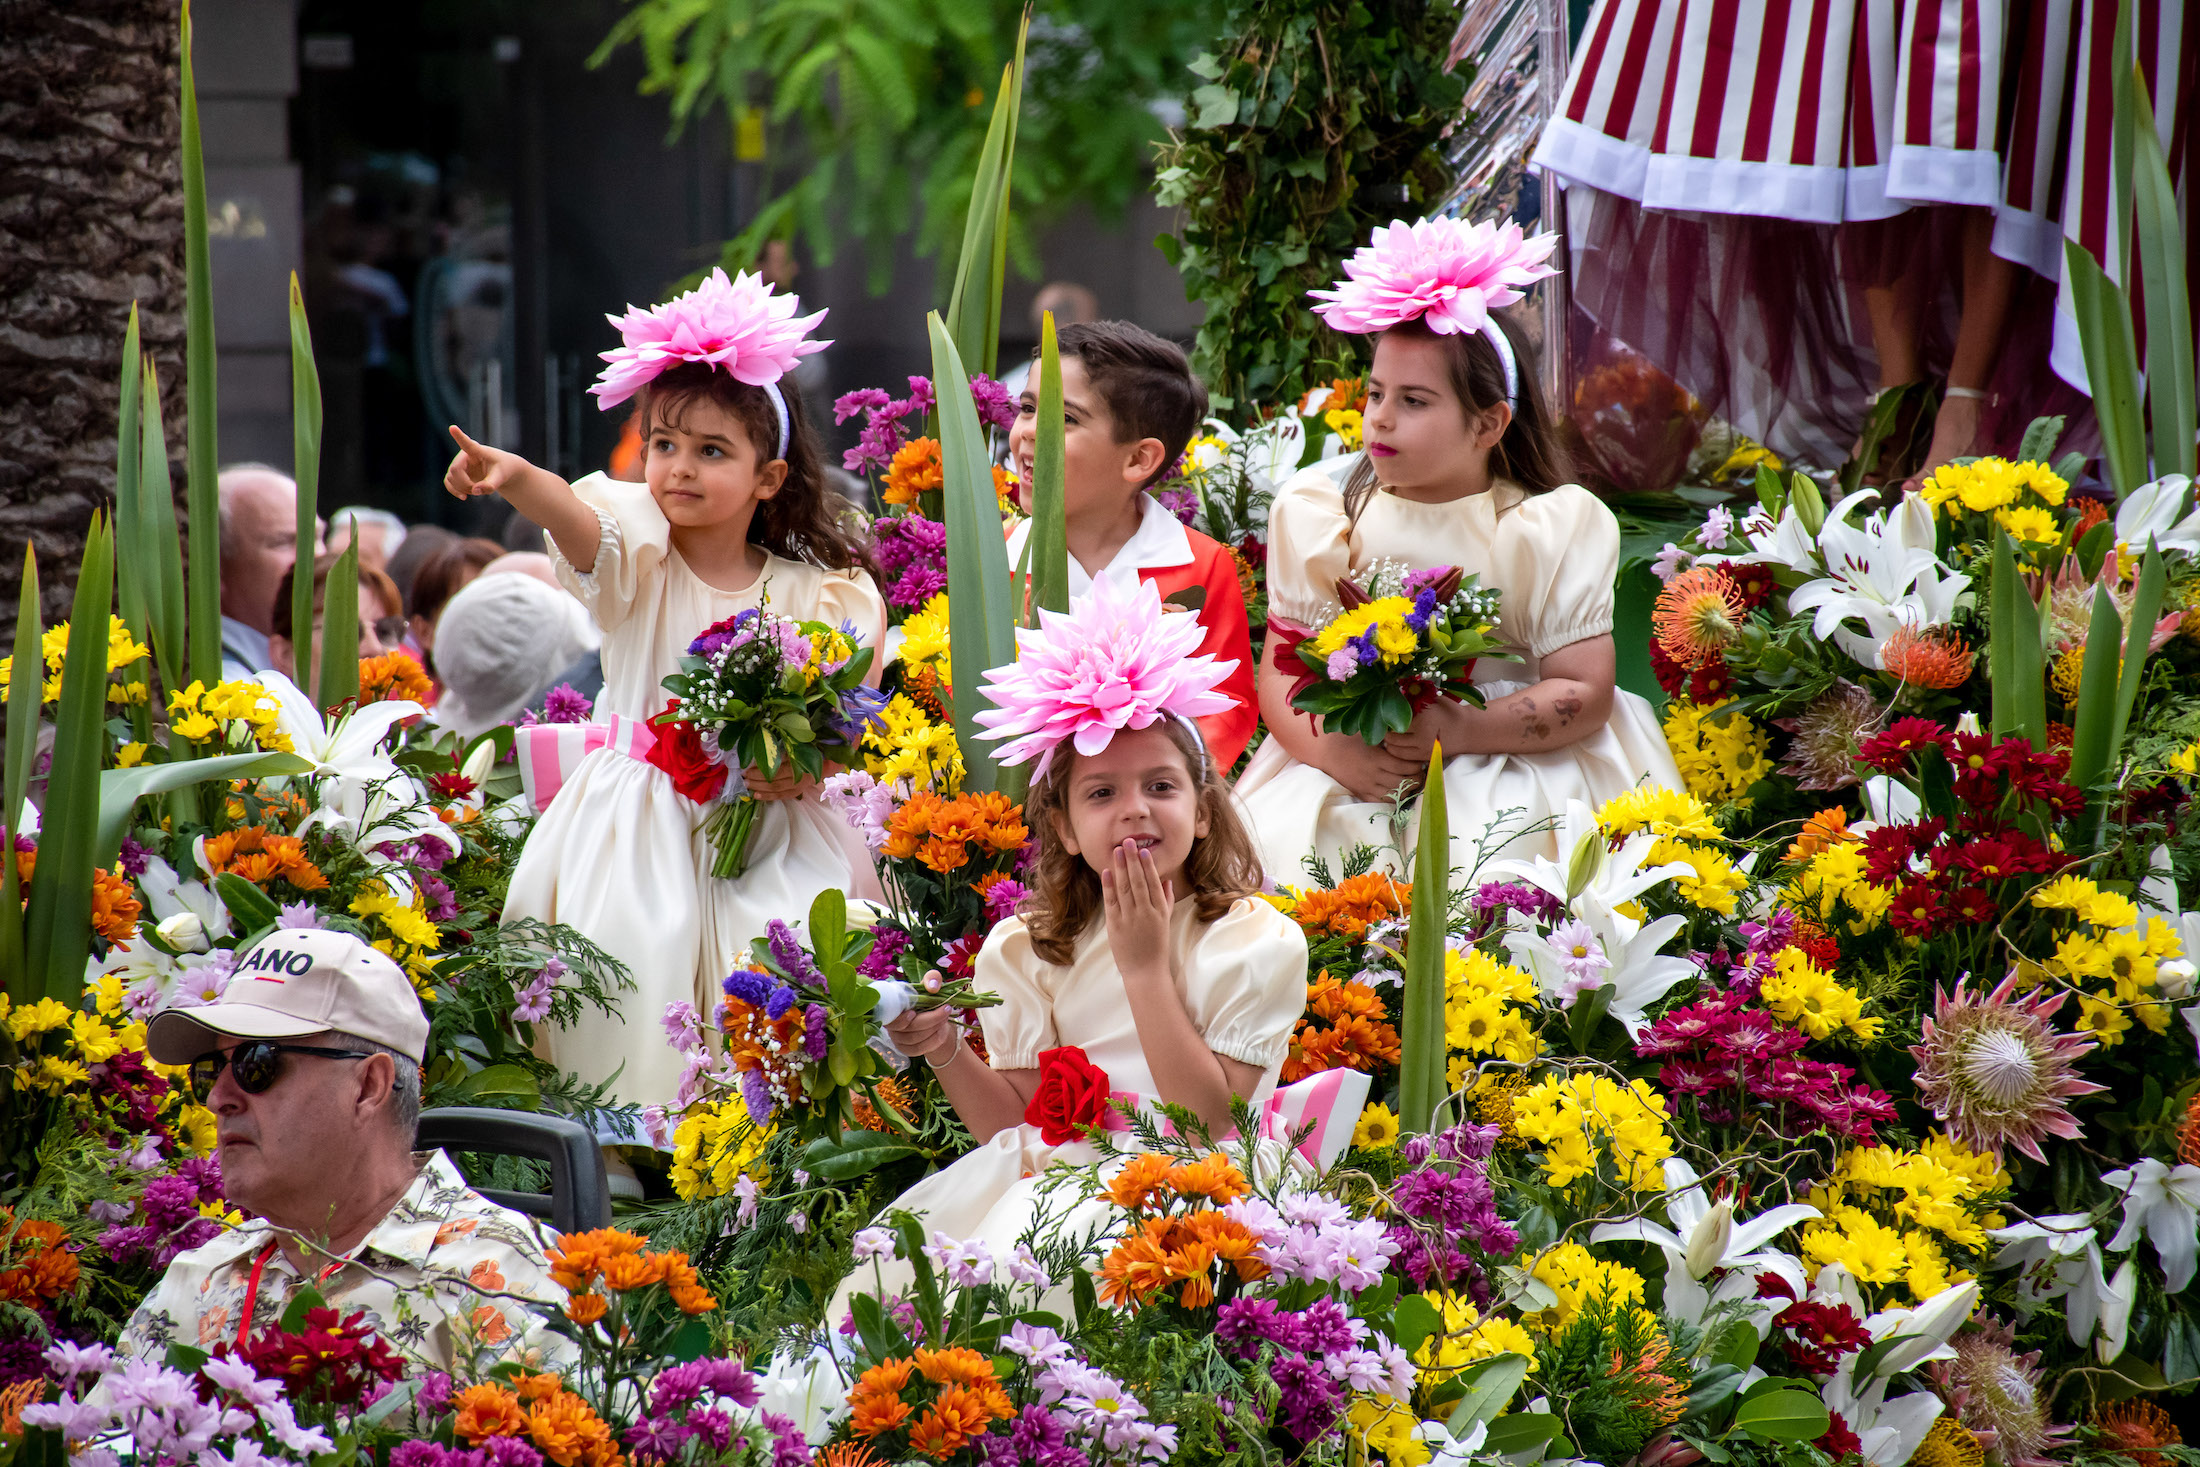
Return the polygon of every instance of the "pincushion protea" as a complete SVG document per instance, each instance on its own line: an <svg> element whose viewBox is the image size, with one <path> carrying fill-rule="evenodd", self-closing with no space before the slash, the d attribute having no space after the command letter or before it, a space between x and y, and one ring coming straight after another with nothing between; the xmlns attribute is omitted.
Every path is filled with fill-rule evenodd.
<svg viewBox="0 0 2200 1467"><path fill-rule="evenodd" d="M2051 1467L2070 1445L2073 1427L2053 1424L2046 1405L2039 1351L2019 1353L2014 1349L2015 1333L2008 1325L1984 1318L1950 1341L1956 1358L1933 1364L1926 1373L1949 1410L1999 1467Z"/></svg>
<svg viewBox="0 0 2200 1467"><path fill-rule="evenodd" d="M2065 1105L2070 1098L2103 1091L2106 1087L2078 1078L2074 1062L2094 1046L2091 1036L2059 1033L2048 1023L2068 995L2017 997L2014 974L1982 997L1959 981L1953 991L1939 990L1934 1014L1921 1022L1921 1043L1909 1047L1918 1065L1916 1079L1921 1101L1955 1138L1980 1153L2009 1146L2038 1161L2045 1161L2038 1142L2046 1137L2077 1140L2082 1130Z"/></svg>
<svg viewBox="0 0 2200 1467"><path fill-rule="evenodd" d="M1714 568L1701 568L1677 574L1660 589L1651 621L1657 641L1670 658L1691 669L1717 660L1736 639L1746 612L1740 592L1727 577Z"/></svg>

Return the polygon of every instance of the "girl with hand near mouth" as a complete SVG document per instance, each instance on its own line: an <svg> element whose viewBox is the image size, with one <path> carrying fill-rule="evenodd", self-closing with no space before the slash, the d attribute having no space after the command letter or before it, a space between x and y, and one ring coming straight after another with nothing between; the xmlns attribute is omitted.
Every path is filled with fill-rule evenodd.
<svg viewBox="0 0 2200 1467"><path fill-rule="evenodd" d="M921 1215L926 1231L983 1243L1004 1262L1041 1213L1040 1176L1051 1164L1089 1165L1101 1159L1081 1128L1105 1123L1121 1146L1138 1144L1106 1099L1165 1100L1193 1110L1219 1139L1231 1130L1234 1099L1260 1107L1273 1090L1304 1000L1306 944L1299 927L1264 899L1252 847L1194 721L1229 705L1218 691L1235 666L1195 652L1203 633L1190 614L1165 612L1152 585L1100 579L1072 618L1043 612L1040 633L1019 632L1020 660L988 673L993 710L977 715L1009 764L1039 759L1024 813L1039 848L1033 889L1020 914L995 926L975 962L975 982L1001 999L978 1013L986 1050L976 1053L952 1010L906 1015L888 1027L901 1051L925 1058L980 1146L888 1206ZM889 1259L857 1266L825 1316L837 1326L856 1287L886 1295L907 1284L908 1265ZM1113 1213L1104 1199L1053 1223L1067 1237Z"/></svg>
<svg viewBox="0 0 2200 1467"><path fill-rule="evenodd" d="M1521 299L1520 287L1555 272L1545 262L1556 236L1522 239L1519 229L1437 219L1380 229L1317 309L1334 329L1376 334L1363 427L1365 452L1340 486L1321 465L1301 472L1279 490L1271 510L1270 622L1315 629L1338 613L1337 583L1387 559L1409 570L1456 566L1501 592L1499 631L1521 663L1485 662L1476 681L1488 703L1481 709L1440 698L1380 746L1329 732L1288 703L1295 670L1279 663L1273 637L1258 681L1269 737L1238 781L1237 791L1271 882L1301 882L1309 855L1337 864L1356 845L1389 846L1393 797L1419 788L1434 744L1443 750L1455 869L1471 874L1486 827L1498 825L1481 854L1558 856L1553 825L1574 799L1597 805L1643 780L1683 787L1657 719L1644 699L1616 688L1611 631L1620 534L1613 515L1592 493L1568 482L1527 353L1489 312Z"/></svg>
<svg viewBox="0 0 2200 1467"><path fill-rule="evenodd" d="M476 443L453 426L459 448L444 481L456 497L497 493L546 531L556 575L602 626L605 685L595 713L612 726L611 740L579 761L533 829L513 875L504 915L572 925L623 962L637 987L620 1016L586 1012L574 1027L550 1034L551 1059L589 1084L612 1078L616 1100L669 1107L682 1069L657 1019L676 1000L708 1013L718 984L772 917L802 912L828 886L876 896L875 874L859 839L792 769L771 780L749 770L746 787L761 801L745 874L731 881L711 877L707 793L723 780L696 758L693 740L649 724L670 702L663 685L692 640L716 622L767 602L776 614L846 626L867 647L882 645L886 613L861 540L847 530L798 397L778 385L800 357L829 344L806 339L823 312L796 318L797 303L752 276L715 272L702 286L662 306L614 319L625 337L593 391L605 410L638 397L645 483L592 474L572 484L514 454Z"/></svg>

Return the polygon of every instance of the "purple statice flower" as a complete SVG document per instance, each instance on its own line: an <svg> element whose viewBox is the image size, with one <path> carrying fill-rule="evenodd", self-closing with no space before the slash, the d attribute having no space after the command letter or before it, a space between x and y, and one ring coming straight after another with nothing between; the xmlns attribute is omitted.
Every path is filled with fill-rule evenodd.
<svg viewBox="0 0 2200 1467"><path fill-rule="evenodd" d="M1302 1356L1293 1355L1278 1359L1273 1368L1273 1377L1279 1389L1277 1424L1299 1442L1309 1444L1328 1433L1336 1422L1342 1406L1342 1389L1321 1368Z"/></svg>
<svg viewBox="0 0 2200 1467"><path fill-rule="evenodd" d="M515 1437L495 1436L487 1439L480 1450L487 1467L543 1467L544 1459L539 1451L529 1443Z"/></svg>
<svg viewBox="0 0 2200 1467"><path fill-rule="evenodd" d="M899 959L909 947L911 939L907 931L897 926L882 923L873 929L872 946L858 966L858 971L866 981L874 982L900 977Z"/></svg>
<svg viewBox="0 0 2200 1467"><path fill-rule="evenodd" d="M559 958L547 958L543 968L515 995L514 1020L531 1023L540 1022L549 1017L556 988L567 970Z"/></svg>
<svg viewBox="0 0 2200 1467"><path fill-rule="evenodd" d="M318 910L311 901L303 900L284 904L280 907L277 928L285 930L307 930L320 929L322 925Z"/></svg>
<svg viewBox="0 0 2200 1467"><path fill-rule="evenodd" d="M713 624L691 641L686 655L707 660L747 641L754 635L754 627L761 614L757 608L751 608Z"/></svg>
<svg viewBox="0 0 2200 1467"><path fill-rule="evenodd" d="M747 968L733 970L722 982L722 990L727 996L758 1010L763 1008L776 982L772 975Z"/></svg>
<svg viewBox="0 0 2200 1467"><path fill-rule="evenodd" d="M122 842L119 859L126 875L135 878L143 875L154 852L126 835Z"/></svg>
<svg viewBox="0 0 2200 1467"><path fill-rule="evenodd" d="M741 1071L739 1084L744 1104L753 1123L760 1126L768 1124L775 1110L768 1082L761 1070L751 1069Z"/></svg>
<svg viewBox="0 0 2200 1467"><path fill-rule="evenodd" d="M822 1004L811 1003L804 1010L805 1025L803 1036L804 1050L812 1062L822 1063L827 1056L830 1040L828 1011Z"/></svg>
<svg viewBox="0 0 2200 1467"><path fill-rule="evenodd" d="M971 394L982 425L1004 432L1013 426L1017 413L1017 406L1004 385L981 372L972 376L970 383Z"/></svg>
<svg viewBox="0 0 2200 1467"><path fill-rule="evenodd" d="M765 1007L766 1017L775 1021L783 1016L796 1005L798 996L792 987L782 984L774 988L768 997Z"/></svg>
<svg viewBox="0 0 2200 1467"><path fill-rule="evenodd" d="M986 921L995 924L1014 914L1019 906L1029 894L1028 889L1021 883L1012 878L1005 878L988 888L985 894Z"/></svg>
<svg viewBox="0 0 2200 1467"><path fill-rule="evenodd" d="M546 724L576 724L589 722L593 713L593 705L591 700L568 683L562 683L550 689L545 696L543 710L539 722Z"/></svg>
<svg viewBox="0 0 2200 1467"><path fill-rule="evenodd" d="M768 950L782 972L793 981L821 987L823 983L812 959L802 946L801 941L785 921L774 917L767 924L766 934ZM784 1010L784 1004L771 1016L775 1018Z"/></svg>
<svg viewBox="0 0 2200 1467"><path fill-rule="evenodd" d="M1416 634L1423 633L1443 604L1434 589L1424 589L1414 595L1414 608L1406 618L1408 625Z"/></svg>

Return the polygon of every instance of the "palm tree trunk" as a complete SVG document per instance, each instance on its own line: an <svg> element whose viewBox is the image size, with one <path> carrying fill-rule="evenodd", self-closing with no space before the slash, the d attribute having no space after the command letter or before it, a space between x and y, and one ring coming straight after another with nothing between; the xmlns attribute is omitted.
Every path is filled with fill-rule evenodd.
<svg viewBox="0 0 2200 1467"><path fill-rule="evenodd" d="M145 344L160 369L169 442L182 446L183 236L179 151L178 0L0 0L0 607L15 604L26 538L37 548L48 624L64 615L91 511L112 504L120 349L130 305L139 302Z"/></svg>

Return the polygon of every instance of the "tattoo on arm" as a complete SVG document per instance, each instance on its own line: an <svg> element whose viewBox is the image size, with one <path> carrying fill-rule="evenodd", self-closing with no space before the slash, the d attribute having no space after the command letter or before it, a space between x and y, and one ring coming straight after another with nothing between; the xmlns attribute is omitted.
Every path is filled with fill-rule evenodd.
<svg viewBox="0 0 2200 1467"><path fill-rule="evenodd" d="M1548 739L1551 734L1551 727L1538 713L1535 700L1524 696L1519 700L1524 733L1531 738L1538 740Z"/></svg>
<svg viewBox="0 0 2200 1467"><path fill-rule="evenodd" d="M1584 706L1584 698L1574 694L1566 694L1555 700L1554 707L1559 716L1560 727L1568 725L1581 713Z"/></svg>

